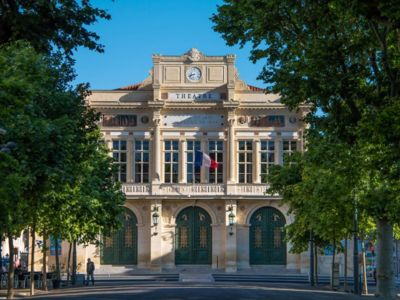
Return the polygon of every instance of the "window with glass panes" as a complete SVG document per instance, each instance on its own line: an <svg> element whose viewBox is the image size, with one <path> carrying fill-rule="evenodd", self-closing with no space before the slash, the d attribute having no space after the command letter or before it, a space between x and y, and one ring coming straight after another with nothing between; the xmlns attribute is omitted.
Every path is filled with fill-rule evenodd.
<svg viewBox="0 0 400 300"><path fill-rule="evenodd" d="M177 140L168 140L164 141L164 179L165 183L178 183L179 179L177 178L179 178L178 173L179 175L179 141Z"/></svg>
<svg viewBox="0 0 400 300"><path fill-rule="evenodd" d="M133 174L134 182L137 183L149 183L149 154L150 156L149 149L149 140L135 140L134 145L134 165Z"/></svg>
<svg viewBox="0 0 400 300"><path fill-rule="evenodd" d="M238 155L239 161L238 163L239 183L252 183L252 170L253 148L253 144L251 140L246 140L242 141L238 141Z"/></svg>
<svg viewBox="0 0 400 300"><path fill-rule="evenodd" d="M282 141L283 145L283 160L281 161L284 161L285 156L289 156L296 151L297 151L297 141L295 140L284 140Z"/></svg>
<svg viewBox="0 0 400 300"><path fill-rule="evenodd" d="M213 170L210 167L209 172L209 183L223 183L223 166L224 158L223 153L224 149L223 141L209 141L208 144L208 150L210 158L214 160L218 163L218 168Z"/></svg>
<svg viewBox="0 0 400 300"><path fill-rule="evenodd" d="M127 144L126 140L113 140L112 143L112 152L114 163L114 164L118 166L117 172L114 176L115 180L118 181L122 182L126 182L127 172Z"/></svg>
<svg viewBox="0 0 400 300"><path fill-rule="evenodd" d="M274 141L264 140L260 142L261 149L260 158L261 170L260 174L262 183L266 183L267 181L267 175L269 172L270 166L274 164L275 158L275 153L274 155L275 150L275 146Z"/></svg>
<svg viewBox="0 0 400 300"><path fill-rule="evenodd" d="M187 140L187 183L200 183L201 181L201 167L195 165L195 152L197 151L201 151L201 145L200 141L193 141L189 140L188 142Z"/></svg>

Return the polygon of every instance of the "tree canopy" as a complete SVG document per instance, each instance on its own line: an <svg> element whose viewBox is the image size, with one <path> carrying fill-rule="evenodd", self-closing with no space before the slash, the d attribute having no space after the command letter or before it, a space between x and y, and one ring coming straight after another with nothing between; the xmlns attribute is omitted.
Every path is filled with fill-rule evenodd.
<svg viewBox="0 0 400 300"><path fill-rule="evenodd" d="M6 0L0 2L0 45L11 41L24 40L29 41L32 46L38 51L44 53L49 53L55 50L63 50L69 57L77 47L82 46L92 50L103 52L105 47L98 43L99 37L95 32L89 30L88 26L94 23L99 19L110 19L110 15L103 9L94 7L89 0L75 1L77 0Z"/></svg>
<svg viewBox="0 0 400 300"><path fill-rule="evenodd" d="M214 29L221 34L229 45L250 43L252 47L250 58L254 61L267 59L259 77L268 85L267 92L279 93L283 103L294 109L304 103L311 105L311 111L306 119L311 129L332 141L337 140L338 145L344 145L344 149L337 149L337 154L348 149L351 154L348 169L356 169L359 175L347 191L349 201L356 200L360 213L375 220L378 232L377 276L378 282L377 294L388 299L394 298L393 270L390 262L392 226L399 224L400 202L398 191L400 170L400 136L398 115L400 83L400 5L398 1L324 0L309 1L245 0L225 0L212 17L215 24ZM346 186L346 182L341 182L340 177L347 176L336 172L337 157L322 156L317 164L322 164L315 171L326 179L331 178L332 185ZM342 203L339 193L334 198L323 192L316 197L310 195L316 206L330 199L334 202L337 210ZM308 180L304 172L314 164L305 159L306 166L302 171L301 181ZM310 143L307 147L308 151L321 147ZM321 186L329 186L320 181ZM311 139L310 142L322 142Z"/></svg>

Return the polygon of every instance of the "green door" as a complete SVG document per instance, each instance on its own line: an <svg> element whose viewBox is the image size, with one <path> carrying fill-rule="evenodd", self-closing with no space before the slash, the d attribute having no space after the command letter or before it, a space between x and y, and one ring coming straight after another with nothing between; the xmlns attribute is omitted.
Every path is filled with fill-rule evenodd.
<svg viewBox="0 0 400 300"><path fill-rule="evenodd" d="M103 241L101 255L101 264L124 265L132 265L137 264L137 220L135 215L128 209L124 209L123 213L120 217L120 221L123 225L109 237L103 237Z"/></svg>
<svg viewBox="0 0 400 300"><path fill-rule="evenodd" d="M259 265L269 264L276 265L282 265L286 264L286 244L284 240L284 233L285 219L282 213L276 209L271 207L264 207L257 210L252 216L250 222L250 264Z"/></svg>
<svg viewBox="0 0 400 300"><path fill-rule="evenodd" d="M211 246L212 235L211 226L211 219L208 213L203 209L199 207L188 207L179 213L176 222L175 255L175 264L211 264L212 247Z"/></svg>

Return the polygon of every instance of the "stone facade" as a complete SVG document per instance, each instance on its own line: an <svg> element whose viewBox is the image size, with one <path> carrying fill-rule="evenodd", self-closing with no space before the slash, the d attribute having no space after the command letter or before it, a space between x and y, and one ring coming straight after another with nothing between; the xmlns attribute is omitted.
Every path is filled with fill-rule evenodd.
<svg viewBox="0 0 400 300"><path fill-rule="evenodd" d="M133 212L137 219L137 267L152 269L175 268L176 219L180 211L187 207L199 207L205 210L211 218L212 238L211 267L234 271L240 268L250 268L250 218L257 209L264 207L272 207L284 214L286 223L291 223L291 217L287 215L287 210L277 195L266 195L267 186L263 179L266 167L263 163L281 164L285 153L303 150L302 138L305 125L301 120L306 112L306 106L296 111L290 111L280 102L279 95L265 94L263 90L249 85L241 80L235 67L235 55L206 56L195 48L180 56L153 55L153 67L148 78L141 83L113 90L93 91L88 100L89 105L102 113L101 129L110 148L115 148L114 141L124 140L124 166L122 171L123 190L126 195L126 207ZM204 167L193 181L194 174L189 174L188 169L193 167L188 160L189 147L195 142L201 152L209 152L209 141L222 141L223 162L219 166L220 178L212 177ZM148 179L143 181L143 171L137 171L135 154L137 141L149 141ZM178 166L169 166L165 161L169 145L167 141L177 141L179 145L176 151ZM300 270L300 256L288 253L290 247L286 247L285 268ZM269 141L273 142L270 158L274 161L266 161L265 146ZM101 251L92 250L96 263L100 264ZM153 217L155 209L160 213L160 220L155 227ZM248 144L242 156L239 144L241 140ZM167 174L171 168L177 168L177 174ZM231 211L235 216L232 224L228 217ZM248 154L247 161L243 157Z"/></svg>

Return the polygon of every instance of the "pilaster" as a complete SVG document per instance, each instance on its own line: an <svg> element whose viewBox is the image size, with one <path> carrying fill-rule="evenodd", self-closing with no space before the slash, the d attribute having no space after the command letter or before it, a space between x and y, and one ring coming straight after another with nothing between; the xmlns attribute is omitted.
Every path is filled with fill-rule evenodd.
<svg viewBox="0 0 400 300"><path fill-rule="evenodd" d="M280 132L278 132L275 137L274 141L275 145L275 164L283 165L283 148L282 137Z"/></svg>
<svg viewBox="0 0 400 300"><path fill-rule="evenodd" d="M228 172L228 184L232 184L236 182L235 165L236 160L235 145L235 125L236 121L235 118L234 111L230 111L228 115L228 149L229 147L228 156L229 165Z"/></svg>
<svg viewBox="0 0 400 300"><path fill-rule="evenodd" d="M237 232L236 228L237 210L237 202L233 200L225 200L225 220L226 234L225 265L225 272L237 272ZM229 217L230 213L234 215L234 224L232 225L229 224Z"/></svg>
<svg viewBox="0 0 400 300"><path fill-rule="evenodd" d="M153 114L153 122L154 126L153 139L153 162L154 160L153 168L154 166L152 180L153 184L159 184L161 181L161 142L160 140L161 136L161 132L160 128L161 124L161 118L160 111L154 111Z"/></svg>
<svg viewBox="0 0 400 300"><path fill-rule="evenodd" d="M162 223L162 204L161 200L151 200L150 219L150 229L151 227L150 234L151 232L150 239L150 267L152 270L161 271L162 263L162 237L161 233ZM158 223L156 224L153 223L153 219L155 214L159 215L158 216Z"/></svg>
<svg viewBox="0 0 400 300"><path fill-rule="evenodd" d="M261 168L260 159L261 159L260 155L261 148L259 139L257 139L253 141L253 145L254 149L253 156L254 157L253 162L254 163L253 168L253 182L256 183L260 183L261 181L261 175L260 177Z"/></svg>
<svg viewBox="0 0 400 300"><path fill-rule="evenodd" d="M187 150L187 144L186 140L184 136L181 136L180 138L179 149L179 165L180 163L179 170L179 183L186 183L187 181Z"/></svg>

